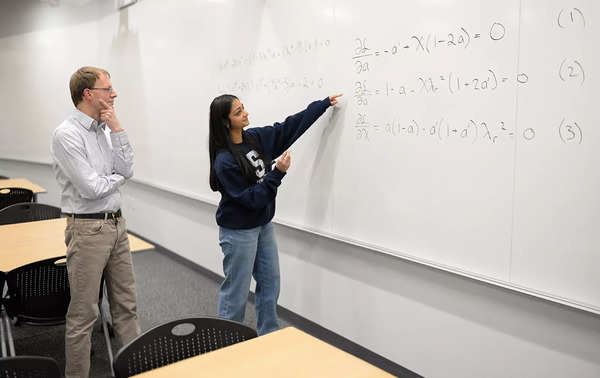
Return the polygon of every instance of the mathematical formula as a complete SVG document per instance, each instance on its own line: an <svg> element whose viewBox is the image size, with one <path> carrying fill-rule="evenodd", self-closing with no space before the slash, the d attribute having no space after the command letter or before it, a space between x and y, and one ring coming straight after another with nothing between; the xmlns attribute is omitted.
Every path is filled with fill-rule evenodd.
<svg viewBox="0 0 600 378"><path fill-rule="evenodd" d="M519 137L526 141L533 141L536 137L536 128L528 127L517 133L514 128L502 120L493 121L487 120L469 119L462 121L451 121L443 117L430 122L420 121L414 119L406 120L393 119L383 122L372 122L367 113L358 113L353 126L355 131L354 135L356 140L368 142L382 137L395 138L419 137L432 139L440 141L451 140L461 140L473 144L477 142L495 144L504 141L512 141ZM556 136L565 144L581 144L583 140L583 132L578 122L562 119L556 130Z"/></svg>
<svg viewBox="0 0 600 378"><path fill-rule="evenodd" d="M325 84L325 78L311 78L307 77L297 78L287 76L285 77L271 78L267 77L245 80L239 80L228 83L220 84L216 87L219 92L239 93L260 92L275 92L288 93L296 90L307 89L321 89Z"/></svg>
<svg viewBox="0 0 600 378"><path fill-rule="evenodd" d="M322 40L316 38L312 40L301 40L278 47L268 48L237 57L224 60L218 65L221 71L247 66L252 66L257 64L280 59L289 59L297 56L315 53L328 48L332 46L332 41L329 39Z"/></svg>
<svg viewBox="0 0 600 378"><path fill-rule="evenodd" d="M530 85L530 77L535 77L537 86L541 82L552 80L584 86L588 78L583 60L575 57L565 57L560 61L546 62L554 66L555 77L539 77L538 72L504 72L491 64L484 70L470 74L459 68L436 74L425 74L403 79L395 73L382 77L379 67L373 64L380 59L400 57L404 51L429 55L437 50L472 49L485 38L494 43L503 40L509 32L503 22L497 21L490 24L485 33L472 31L461 25L446 33L428 33L408 36L403 42L391 43L385 47L373 48L366 36L354 37L351 59L356 79L353 84L353 100L356 107L356 120L353 124L354 137L357 141L368 142L384 137L391 138L428 138L440 141L451 140L460 140L470 143L488 143L513 142L518 139L528 142L534 142L538 131L533 127L526 127L519 130L502 120L495 121L472 119L453 121L443 117L429 122L412 119L405 120L391 119L384 121L371 121L369 111L373 104L381 104L379 99L388 98L386 105L390 100L413 96L421 96L425 99L429 96L451 96L463 93L479 94L483 95L506 88L513 91L522 86ZM563 144L582 144L584 140L584 129L579 121L564 118L557 121L553 133ZM582 8L563 8L557 12L555 23L560 30L573 28L586 29L588 21ZM544 125L542 129L546 133L553 128ZM490 99L489 106L499 106Z"/></svg>
<svg viewBox="0 0 600 378"><path fill-rule="evenodd" d="M528 82L529 78L526 73L521 73L517 75L500 75L493 69L491 68L479 75L460 75L454 72L450 72L445 74L430 76L419 76L407 82L395 81L387 81L379 87L371 86L369 80L356 81L354 85L354 96L359 106L368 105L368 97L377 96L403 96L418 95L455 94L466 91L477 92L492 92L504 86L509 86L513 88L515 84L524 84Z"/></svg>
<svg viewBox="0 0 600 378"><path fill-rule="evenodd" d="M474 41L481 39L481 33L473 33L461 26L455 30L444 34L430 33L410 36L407 40L391 44L382 48L371 48L366 38L356 38L354 52L352 59L359 61L363 59L371 57L390 56L400 56L403 51L409 51L430 54L434 51L440 49L462 48L466 49L470 47ZM494 22L490 27L488 36L491 41L498 41L503 39L506 34L506 28L502 23Z"/></svg>

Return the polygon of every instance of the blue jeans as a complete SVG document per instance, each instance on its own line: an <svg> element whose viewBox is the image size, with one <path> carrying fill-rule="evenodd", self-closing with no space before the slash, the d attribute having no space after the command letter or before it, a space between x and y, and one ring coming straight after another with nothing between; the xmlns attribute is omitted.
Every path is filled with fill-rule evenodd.
<svg viewBox="0 0 600 378"><path fill-rule="evenodd" d="M276 307L280 289L280 275L277 246L274 235L273 225L269 222L265 225L250 229L241 229L237 230L220 227L219 242L224 255L223 264L225 279L221 286L219 294L218 316L243 323L245 312L245 306L247 301L252 275L256 281L255 302L257 317L257 333L262 335L279 329Z"/></svg>

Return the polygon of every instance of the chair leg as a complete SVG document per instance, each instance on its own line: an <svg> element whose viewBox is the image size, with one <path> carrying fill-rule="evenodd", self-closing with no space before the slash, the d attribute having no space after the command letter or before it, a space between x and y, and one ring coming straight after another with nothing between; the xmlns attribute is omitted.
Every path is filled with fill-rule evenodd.
<svg viewBox="0 0 600 378"><path fill-rule="evenodd" d="M3 319L4 317L4 310L0 309L1 312L0 317L0 355L2 358L7 357L7 349L5 340L4 323Z"/></svg>
<svg viewBox="0 0 600 378"><path fill-rule="evenodd" d="M111 374L111 378L115 376L113 368L113 354L108 327L108 322L105 308L104 303L106 301L108 305L107 298L106 288L104 285L103 289L103 293L102 300L100 304L100 311L102 327L106 344L109 361Z"/></svg>
<svg viewBox="0 0 600 378"><path fill-rule="evenodd" d="M2 311L2 316L0 320L2 323L3 321L6 331L6 336L8 347L8 356L15 356L14 340L13 340L11 328L10 319L5 311Z"/></svg>

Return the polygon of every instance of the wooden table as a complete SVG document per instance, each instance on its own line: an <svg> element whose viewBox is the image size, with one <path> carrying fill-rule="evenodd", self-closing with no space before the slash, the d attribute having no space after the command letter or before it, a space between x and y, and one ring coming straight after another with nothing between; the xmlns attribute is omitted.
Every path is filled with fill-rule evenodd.
<svg viewBox="0 0 600 378"><path fill-rule="evenodd" d="M24 178L15 178L13 179L0 179L0 188L4 188L13 187L22 188L31 190L34 194L34 202L37 202L37 193L46 193L46 189L38 185L32 183L28 180Z"/></svg>
<svg viewBox="0 0 600 378"><path fill-rule="evenodd" d="M59 218L48 220L4 225L0 226L0 271L7 272L11 270L30 263L54 257L63 256L66 254L66 247L64 241L64 231L66 227L66 218ZM129 235L131 252L154 248L154 246L130 234Z"/></svg>
<svg viewBox="0 0 600 378"><path fill-rule="evenodd" d="M342 377L346 378L359 377L392 377L388 373L368 363L307 334L293 327L289 327L284 329L253 339L211 352L184 360L143 373L135 376L144 378L159 377L280 377Z"/></svg>

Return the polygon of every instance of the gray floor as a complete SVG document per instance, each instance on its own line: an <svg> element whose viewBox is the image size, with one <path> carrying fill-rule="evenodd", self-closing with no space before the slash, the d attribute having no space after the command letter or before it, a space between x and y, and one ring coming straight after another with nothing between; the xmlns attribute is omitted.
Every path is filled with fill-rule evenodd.
<svg viewBox="0 0 600 378"><path fill-rule="evenodd" d="M217 308L218 283L168 256L154 250L134 253L133 256L138 295L138 310L140 317L140 324L143 330L167 321L191 315L204 315L215 316ZM20 355L39 355L53 357L64 370L64 325L49 327L22 326L13 327L16 353ZM110 369L106 347L99 322L95 326L92 340L91 377L110 377ZM248 302L245 323L256 329L256 316L253 306ZM280 319L281 328L291 325L286 319ZM113 339L113 350L115 355L119 347Z"/></svg>
<svg viewBox="0 0 600 378"><path fill-rule="evenodd" d="M206 315L215 316L217 312L217 304L218 284L211 278L207 277L188 267L164 255L154 251L147 251L134 254L134 262L137 284L139 308L139 314L150 326L161 323L169 319L174 319L191 314L196 315ZM248 303L246 307L246 315L244 323L256 329L256 314L252 304ZM284 319L280 318L281 328L291 325Z"/></svg>

